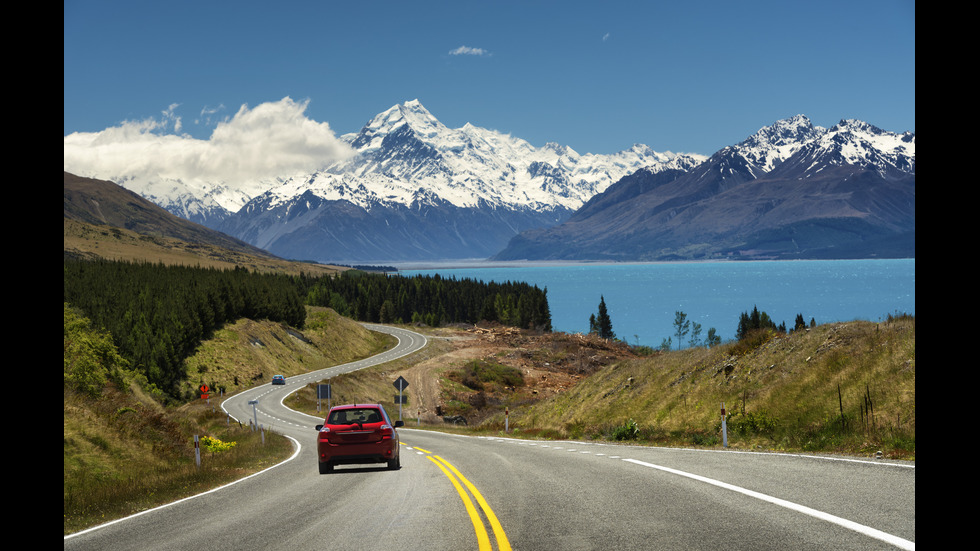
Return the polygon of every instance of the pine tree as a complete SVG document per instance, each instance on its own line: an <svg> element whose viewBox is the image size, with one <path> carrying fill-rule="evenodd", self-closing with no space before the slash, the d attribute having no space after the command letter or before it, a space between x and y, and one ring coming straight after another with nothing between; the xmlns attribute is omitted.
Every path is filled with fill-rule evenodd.
<svg viewBox="0 0 980 551"><path fill-rule="evenodd" d="M601 296L597 314L590 321L590 331L605 339L615 339L615 334L612 329L612 325L603 296Z"/></svg>
<svg viewBox="0 0 980 551"><path fill-rule="evenodd" d="M802 315L803 314L797 314L794 324L794 331L806 328L806 323Z"/></svg>

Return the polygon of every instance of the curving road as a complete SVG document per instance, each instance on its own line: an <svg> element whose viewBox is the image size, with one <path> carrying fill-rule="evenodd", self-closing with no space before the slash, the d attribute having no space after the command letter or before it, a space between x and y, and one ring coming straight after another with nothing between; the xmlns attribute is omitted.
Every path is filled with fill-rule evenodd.
<svg viewBox="0 0 980 551"><path fill-rule="evenodd" d="M320 372L289 378L286 387L265 385L228 399L222 406L244 422L254 415L248 400L258 400L258 423L296 440L297 454L280 465L223 488L66 538L65 549L320 549L343 550L403 549L446 550L475 549L519 550L612 549L915 549L915 464L799 455L655 448L580 442L529 441L496 437L468 437L402 428L402 469L348 466L328 475L318 475L314 450L316 418L284 408L280 401L300 386L331 374ZM398 336L399 346L376 358L332 368L336 372L362 368L413 352L425 345L425 338L409 331L373 326Z"/></svg>

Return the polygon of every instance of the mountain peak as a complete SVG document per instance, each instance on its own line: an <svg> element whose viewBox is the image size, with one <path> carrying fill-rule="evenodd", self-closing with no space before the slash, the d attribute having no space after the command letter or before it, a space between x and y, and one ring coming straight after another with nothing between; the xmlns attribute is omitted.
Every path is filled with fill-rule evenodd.
<svg viewBox="0 0 980 551"><path fill-rule="evenodd" d="M866 122L855 119L842 119L839 123L806 144L800 151L798 157L780 169L780 175L792 175L796 178L809 178L817 175L827 167L848 165L873 170L883 177L903 177L915 174L915 145L914 134L908 133L899 134L887 131Z"/></svg>
<svg viewBox="0 0 980 551"><path fill-rule="evenodd" d="M520 138L468 124L458 129L450 129L439 121L416 99L396 105L377 115L357 134L346 137L357 153L354 158L327 168L322 174L323 181L313 186L323 199L338 199L336 189L347 176L370 181L369 187L383 190L379 195L388 203L412 204L416 199L415 191L424 187L433 195L458 207L472 207L481 203L518 209L553 210L576 209L595 194L628 173L643 167L656 167L674 161L679 156L669 153L658 153L643 144L635 144L630 150L606 155L580 155L570 147L551 142L538 149ZM371 201L363 200L359 204L367 208ZM344 199L350 201L352 196L345 194ZM685 158L684 165L694 162Z"/></svg>
<svg viewBox="0 0 980 551"><path fill-rule="evenodd" d="M389 132L403 124L407 124L416 129L424 129L432 127L442 127L441 123L416 99L396 105L378 114L365 125L364 129Z"/></svg>
<svg viewBox="0 0 980 551"><path fill-rule="evenodd" d="M739 153L753 166L768 173L799 150L807 143L824 134L826 129L813 125L809 118L801 114L779 120L772 124L761 128L757 132L740 143L736 147Z"/></svg>
<svg viewBox="0 0 980 551"><path fill-rule="evenodd" d="M430 138L447 130L424 106L416 99L397 104L378 114L368 121L358 133L345 135L345 138L355 150L374 150L380 148L385 136L393 134L399 130L404 131L409 130L421 137Z"/></svg>

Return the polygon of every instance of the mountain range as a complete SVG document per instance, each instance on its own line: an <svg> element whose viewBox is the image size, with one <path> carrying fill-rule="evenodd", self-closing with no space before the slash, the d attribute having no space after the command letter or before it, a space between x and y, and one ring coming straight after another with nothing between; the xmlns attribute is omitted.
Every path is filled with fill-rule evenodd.
<svg viewBox="0 0 980 551"><path fill-rule="evenodd" d="M844 121L829 130L814 126L803 115L780 121L709 157L691 154L659 153L642 144L611 155L582 154L553 142L537 149L519 138L467 124L455 130L444 126L416 100L394 106L370 119L359 132L341 136L354 154L312 173L282 176L272 181L248 182L233 189L220 182L192 188L175 181L120 177L118 183L180 216L229 235L280 257L327 262L373 262L478 258L515 259L648 260L710 258L786 258L914 255L914 133L893 134L859 121Z"/></svg>
<svg viewBox="0 0 980 551"><path fill-rule="evenodd" d="M652 172L640 169L594 197L563 224L522 232L494 260L530 259L654 261L672 260L915 257L915 138L913 133L894 134L857 120L844 120L830 129L814 126L807 117L799 115L763 128L739 144L723 148L692 170Z"/></svg>

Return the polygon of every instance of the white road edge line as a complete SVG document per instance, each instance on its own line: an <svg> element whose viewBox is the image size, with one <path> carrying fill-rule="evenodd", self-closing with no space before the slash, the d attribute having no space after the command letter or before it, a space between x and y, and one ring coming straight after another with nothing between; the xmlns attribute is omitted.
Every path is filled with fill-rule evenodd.
<svg viewBox="0 0 980 551"><path fill-rule="evenodd" d="M886 542L903 549L915 550L915 543L864 525L788 501L712 479L682 471L633 459L622 459L628 462L682 476L719 487L740 493L747 496L752 497L811 516L821 519Z"/></svg>
<svg viewBox="0 0 980 551"><path fill-rule="evenodd" d="M64 536L64 540L83 534L90 532L149 513L169 507L176 504L219 491L264 473L291 461L298 456L302 448L299 442L295 439L287 435L283 435L294 443L295 450L293 455L281 462L253 474L201 493L183 498L151 509L146 510L96 526Z"/></svg>

